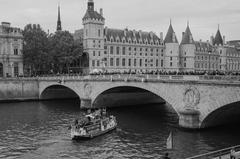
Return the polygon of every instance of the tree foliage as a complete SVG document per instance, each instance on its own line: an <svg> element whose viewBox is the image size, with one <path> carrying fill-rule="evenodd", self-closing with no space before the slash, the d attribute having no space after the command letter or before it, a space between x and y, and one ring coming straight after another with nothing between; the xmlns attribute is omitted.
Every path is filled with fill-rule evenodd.
<svg viewBox="0 0 240 159"><path fill-rule="evenodd" d="M74 40L73 36L67 31L58 31L53 34L48 35L47 33L43 31L39 24L29 24L25 26L23 33L24 39L23 51L24 65L31 70L31 74L37 75L44 73L64 73L68 72L68 68L73 61L80 58L83 53L83 49L82 45L78 42Z"/></svg>
<svg viewBox="0 0 240 159"><path fill-rule="evenodd" d="M53 58L54 70L61 73L66 72L69 66L79 54L78 51L75 50L74 39L72 35L67 31L57 31L57 32L49 37L50 43L50 53Z"/></svg>
<svg viewBox="0 0 240 159"><path fill-rule="evenodd" d="M40 26L40 25L33 24L29 24L25 26L23 33L24 38L23 51L24 66L30 69L32 74L36 74L40 71L46 70L47 66L48 67L50 59L48 53L48 38L46 32L44 32Z"/></svg>

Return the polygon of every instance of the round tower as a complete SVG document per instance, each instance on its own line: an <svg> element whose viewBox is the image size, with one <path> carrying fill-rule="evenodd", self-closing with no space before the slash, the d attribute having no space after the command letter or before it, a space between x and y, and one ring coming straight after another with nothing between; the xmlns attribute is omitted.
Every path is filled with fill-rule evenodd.
<svg viewBox="0 0 240 159"><path fill-rule="evenodd" d="M196 48L195 43L193 39L193 37L188 24L185 32L183 32L181 46L180 44L181 61L181 71L187 72L191 71L195 71L195 52Z"/></svg>
<svg viewBox="0 0 240 159"><path fill-rule="evenodd" d="M175 33L172 26L171 22L170 21L170 25L164 41L166 49L165 50L165 67L166 71L174 71L178 72L179 70L179 44Z"/></svg>

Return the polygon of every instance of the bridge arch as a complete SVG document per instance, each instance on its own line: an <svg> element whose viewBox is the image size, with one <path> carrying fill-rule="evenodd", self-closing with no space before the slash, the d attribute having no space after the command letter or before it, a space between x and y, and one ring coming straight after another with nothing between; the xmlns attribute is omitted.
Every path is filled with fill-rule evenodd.
<svg viewBox="0 0 240 159"><path fill-rule="evenodd" d="M43 92L40 92L40 98L41 100L58 99L78 99L80 102L80 97L76 91L66 86L58 84L55 84L48 86L41 91Z"/></svg>
<svg viewBox="0 0 240 159"><path fill-rule="evenodd" d="M219 126L229 124L233 124L237 122L239 123L240 122L239 118L240 114L240 101L236 102L234 102L223 106L216 109L207 115L204 119L201 124L201 128L206 128Z"/></svg>
<svg viewBox="0 0 240 159"><path fill-rule="evenodd" d="M175 97L170 97L168 91L170 90L162 89L158 89L158 88L140 84L138 83L125 83L115 84L117 83L111 84L107 85L108 86L103 88L105 89L98 89L97 92L96 90L92 96L92 100L93 106L99 101L99 97L103 95L107 92L115 91L121 89L128 88L132 89L130 91L133 89L134 89L133 91L137 89L137 90L141 90L149 93L153 95L153 97L157 97L157 98L162 100L160 101L166 102L171 105L175 112L179 115L178 111L181 103L177 102L174 98ZM106 101L106 97L105 99L101 99Z"/></svg>

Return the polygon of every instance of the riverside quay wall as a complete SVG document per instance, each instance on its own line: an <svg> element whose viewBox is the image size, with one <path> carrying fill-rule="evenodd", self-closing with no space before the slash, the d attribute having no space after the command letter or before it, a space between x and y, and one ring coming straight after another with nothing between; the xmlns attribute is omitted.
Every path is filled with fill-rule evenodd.
<svg viewBox="0 0 240 159"><path fill-rule="evenodd" d="M38 100L39 98L39 83L37 79L11 79L7 78L9 79L0 79L0 101L16 101L33 100Z"/></svg>

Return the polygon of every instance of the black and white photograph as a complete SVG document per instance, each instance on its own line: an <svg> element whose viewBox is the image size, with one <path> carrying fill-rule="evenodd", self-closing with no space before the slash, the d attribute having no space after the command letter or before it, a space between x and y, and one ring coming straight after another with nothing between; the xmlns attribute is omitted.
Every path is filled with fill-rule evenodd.
<svg viewBox="0 0 240 159"><path fill-rule="evenodd" d="M179 159L240 159L240 6L240 0L104 0L0 0L0 159Z"/></svg>

